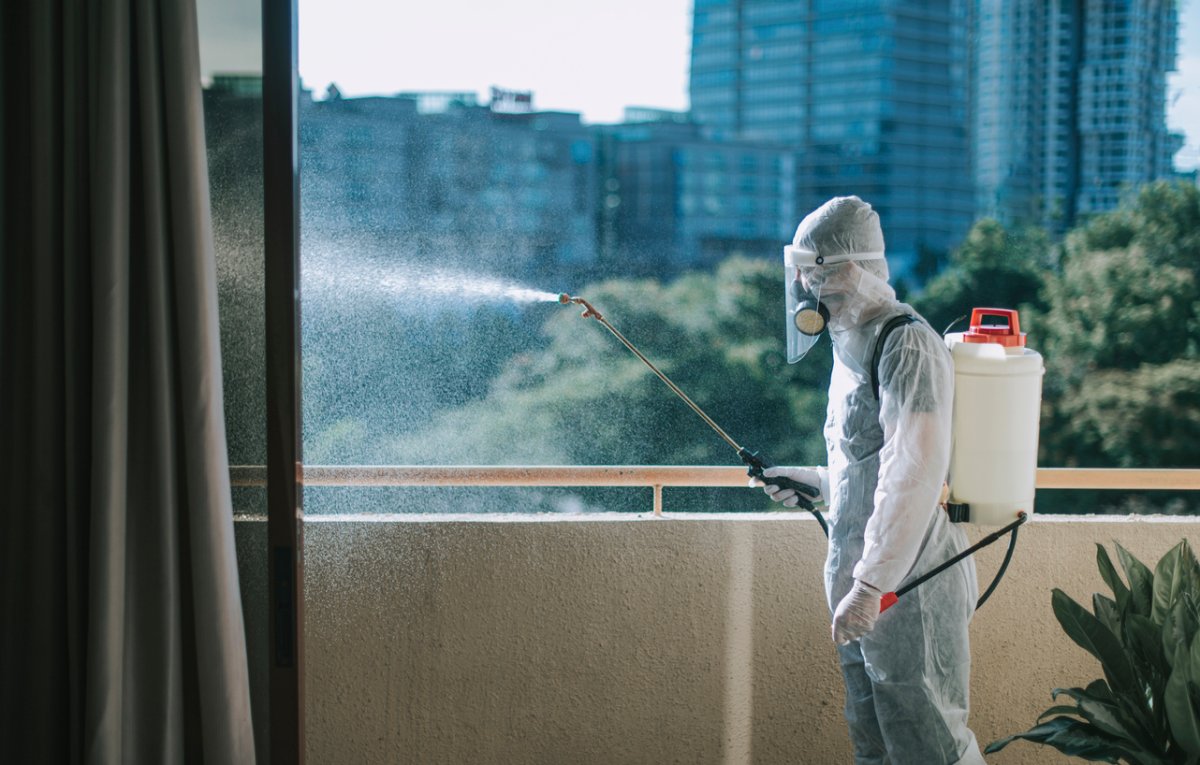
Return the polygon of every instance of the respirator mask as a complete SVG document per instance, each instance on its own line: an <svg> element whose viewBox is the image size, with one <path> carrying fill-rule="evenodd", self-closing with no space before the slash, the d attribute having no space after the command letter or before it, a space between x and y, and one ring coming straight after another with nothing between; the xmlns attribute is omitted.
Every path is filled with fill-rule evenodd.
<svg viewBox="0 0 1200 765"><path fill-rule="evenodd" d="M807 284L799 269L788 267L786 276L787 314L787 356L789 364L801 360L817 342L826 328L830 318L828 307L820 300L821 284Z"/></svg>

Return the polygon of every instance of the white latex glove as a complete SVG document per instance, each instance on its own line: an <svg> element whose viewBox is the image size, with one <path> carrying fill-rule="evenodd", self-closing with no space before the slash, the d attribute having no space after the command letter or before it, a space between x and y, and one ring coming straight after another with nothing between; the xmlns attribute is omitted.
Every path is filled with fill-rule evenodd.
<svg viewBox="0 0 1200 765"><path fill-rule="evenodd" d="M856 579L852 589L840 602L835 611L832 626L833 641L840 646L859 638L873 629L880 612L882 592L874 587Z"/></svg>
<svg viewBox="0 0 1200 765"><path fill-rule="evenodd" d="M817 470L810 468L788 467L771 467L764 470L762 475L766 478L777 477L788 478L811 486L817 492L815 496L804 495L815 505L821 504L825 501L822 495L820 475ZM773 501L782 503L786 507L796 507L799 503L799 498L796 491L790 488L781 488L773 484L767 483L758 478L752 478L749 483L750 487L762 487L764 491Z"/></svg>

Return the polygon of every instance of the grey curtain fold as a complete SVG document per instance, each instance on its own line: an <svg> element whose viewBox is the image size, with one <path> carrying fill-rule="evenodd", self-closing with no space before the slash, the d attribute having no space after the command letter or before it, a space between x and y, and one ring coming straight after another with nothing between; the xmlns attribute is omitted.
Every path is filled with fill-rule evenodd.
<svg viewBox="0 0 1200 765"><path fill-rule="evenodd" d="M248 676L236 564L222 403L216 285L202 116L194 0L7 0L0 9L0 76L3 88L0 284L0 615L0 762L254 762Z"/></svg>

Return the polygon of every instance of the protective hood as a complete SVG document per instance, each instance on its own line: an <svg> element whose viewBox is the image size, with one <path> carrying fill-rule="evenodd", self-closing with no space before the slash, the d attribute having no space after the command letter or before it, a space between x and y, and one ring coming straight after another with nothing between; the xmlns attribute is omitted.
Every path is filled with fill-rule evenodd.
<svg viewBox="0 0 1200 765"><path fill-rule="evenodd" d="M785 281L787 300L787 359L792 364L804 357L827 326L833 333L858 326L895 299L895 293L887 283L888 274L883 234L878 215L869 204L854 195L831 199L806 216L798 226L792 244L784 248Z"/></svg>
<svg viewBox="0 0 1200 765"><path fill-rule="evenodd" d="M804 218L797 228L792 245L784 248L785 264L797 267L831 265L848 261L880 260L884 258L885 243L878 215L869 204L855 195L830 199Z"/></svg>

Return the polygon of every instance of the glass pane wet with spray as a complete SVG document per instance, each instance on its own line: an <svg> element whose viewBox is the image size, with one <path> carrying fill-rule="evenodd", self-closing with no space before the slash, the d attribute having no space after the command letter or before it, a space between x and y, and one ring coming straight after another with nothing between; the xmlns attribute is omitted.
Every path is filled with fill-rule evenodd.
<svg viewBox="0 0 1200 765"><path fill-rule="evenodd" d="M640 4L519 4L502 9L454 2L411 18L377 5L309 0L300 4L300 130L305 464L313 465L737 465L737 453L606 329L559 295L582 296L734 438L779 460L813 461L817 455L825 368L787 369L779 333L777 253L796 223L783 210L780 179L793 168L790 153L752 143L707 143L686 115L691 3L673 1L648 11ZM349 489L309 486L307 512L650 511L649 489ZM756 492L667 490L667 510L765 509ZM666 16L673 36L652 38L627 20L647 13ZM801 419L812 438L794 438L790 398L814 404ZM799 390L783 396L780 384L798 383Z"/></svg>
<svg viewBox="0 0 1200 765"><path fill-rule="evenodd" d="M826 339L798 365L785 363L782 251L803 215L834 195L859 194L881 215L892 285L938 330L982 306L1018 308L1030 347L1047 361L1037 458L1044 467L1193 467L1200 463L1190 394L1200 365L1190 333L1196 316L1196 137L1182 111L1195 91L1172 79L1181 28L1176 12L1127 16L1124 6L1051 20L1016 3L982 15L957 2L925 2L915 15L879 3L697 0L485 4L452 1L414 10L366 0L305 0L300 7L305 460L324 465L737 465L735 451L598 322L554 301L561 291L585 298L738 443L785 465L825 462L822 432L830 358ZM609 498L635 492L546 491L501 504L553 511L641 506ZM763 497L732 489L716 495L668 490L667 509L765 509ZM1102 507L1052 494L1037 510L1121 512L1123 498L1109 491ZM489 509L500 494L447 489L444 510ZM377 506L310 488L308 511ZM417 495L378 501L378 510L435 509ZM1032 79L1023 68L1029 50L1046 51ZM1101 69L1114 73L1102 86L1090 79Z"/></svg>
<svg viewBox="0 0 1200 765"><path fill-rule="evenodd" d="M263 228L261 30L259 5L238 0L205 0L197 4L207 158L218 287L225 421L230 466L266 465L266 390L262 381L265 364L264 311L264 237ZM235 514L265 514L265 488L233 487Z"/></svg>
<svg viewBox="0 0 1200 765"><path fill-rule="evenodd" d="M233 466L266 465L266 422L264 298L264 260L262 150L261 25L260 4L249 0L201 0L196 4L203 91L204 123L217 277L225 422L229 464ZM267 553L266 524L255 521L266 514L266 487L234 487L232 493L241 599L246 632L252 713L258 762L269 761L269 673L266 568Z"/></svg>

